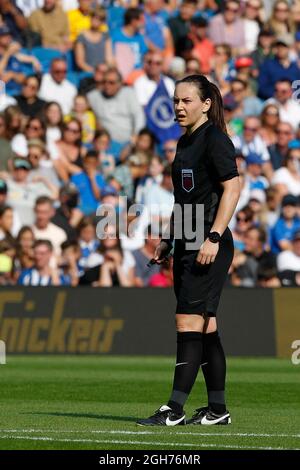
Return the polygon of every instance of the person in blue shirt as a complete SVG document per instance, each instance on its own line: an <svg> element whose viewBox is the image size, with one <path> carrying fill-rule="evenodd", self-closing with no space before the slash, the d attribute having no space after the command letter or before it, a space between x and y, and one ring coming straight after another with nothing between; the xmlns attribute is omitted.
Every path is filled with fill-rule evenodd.
<svg viewBox="0 0 300 470"><path fill-rule="evenodd" d="M141 32L145 22L144 13L138 8L128 8L124 15L124 26L121 28L114 31L111 36L114 56L119 70L124 78L135 69L141 69L143 56L148 49L144 37Z"/></svg>
<svg viewBox="0 0 300 470"><path fill-rule="evenodd" d="M291 243L293 236L296 231L300 229L300 219L297 215L298 198L295 196L289 194L284 196L281 203L282 207L282 212L281 216L277 221L271 230L270 237L271 251L276 254L284 250L289 250L291 247Z"/></svg>
<svg viewBox="0 0 300 470"><path fill-rule="evenodd" d="M53 253L53 244L48 240L38 240L34 242L33 250L34 264L32 268L22 270L18 280L18 285L29 286L69 285L70 283L65 277L59 274L57 270L52 268L50 263Z"/></svg>
<svg viewBox="0 0 300 470"><path fill-rule="evenodd" d="M98 160L98 155L95 150L89 150L83 160L83 171L79 169L78 173L73 174L71 178L71 182L74 183L78 190L80 199L79 206L84 215L89 215L96 212L101 196L101 191L106 185L104 178L97 170Z"/></svg>
<svg viewBox="0 0 300 470"><path fill-rule="evenodd" d="M274 96L275 83L282 79L287 79L292 82L299 79L300 74L300 70L297 63L290 60L289 55L289 45L288 40L284 38L280 38L275 43L276 50L275 57L264 61L260 67L258 79L258 94L259 98L266 100Z"/></svg>

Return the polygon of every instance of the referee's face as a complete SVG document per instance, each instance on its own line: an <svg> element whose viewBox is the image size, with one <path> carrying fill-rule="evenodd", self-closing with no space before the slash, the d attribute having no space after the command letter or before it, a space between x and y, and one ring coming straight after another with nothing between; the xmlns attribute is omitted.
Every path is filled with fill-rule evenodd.
<svg viewBox="0 0 300 470"><path fill-rule="evenodd" d="M196 86L190 83L181 83L176 86L174 97L174 109L179 125L188 129L192 131L207 120L207 112L209 109L211 103L209 99L204 102L201 100Z"/></svg>

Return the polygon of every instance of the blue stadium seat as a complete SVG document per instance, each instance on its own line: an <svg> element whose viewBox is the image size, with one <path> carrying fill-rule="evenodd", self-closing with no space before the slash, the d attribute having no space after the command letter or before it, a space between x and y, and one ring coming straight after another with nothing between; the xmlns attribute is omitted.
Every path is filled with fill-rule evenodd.
<svg viewBox="0 0 300 470"><path fill-rule="evenodd" d="M66 57L61 52L61 51L55 49L49 48L39 47L35 47L31 50L31 54L35 56L40 62L42 66L42 72L44 73L48 73L49 71L52 60L58 57Z"/></svg>

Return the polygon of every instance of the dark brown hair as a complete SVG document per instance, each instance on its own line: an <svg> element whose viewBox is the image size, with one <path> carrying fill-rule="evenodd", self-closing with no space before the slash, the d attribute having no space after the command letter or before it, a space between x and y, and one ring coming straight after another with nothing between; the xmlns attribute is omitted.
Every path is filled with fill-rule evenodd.
<svg viewBox="0 0 300 470"><path fill-rule="evenodd" d="M224 116L223 100L219 90L217 86L211 82L203 75L194 74L196 75L190 75L181 79L176 82L176 86L181 83L188 83L192 84L197 87L200 98L203 103L205 100L210 99L211 101L211 106L207 114L209 119L218 127L224 132L226 133L226 126Z"/></svg>

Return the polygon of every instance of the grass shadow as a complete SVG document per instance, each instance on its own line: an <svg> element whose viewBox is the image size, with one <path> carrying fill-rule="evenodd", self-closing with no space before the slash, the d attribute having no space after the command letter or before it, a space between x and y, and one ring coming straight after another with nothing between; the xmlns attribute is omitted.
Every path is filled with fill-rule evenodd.
<svg viewBox="0 0 300 470"><path fill-rule="evenodd" d="M76 418L85 418L103 420L118 421L131 422L135 422L138 418L130 416L123 416L107 415L103 415L91 413L78 413L56 412L25 412L21 414L24 414L37 415L56 416Z"/></svg>

